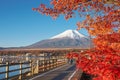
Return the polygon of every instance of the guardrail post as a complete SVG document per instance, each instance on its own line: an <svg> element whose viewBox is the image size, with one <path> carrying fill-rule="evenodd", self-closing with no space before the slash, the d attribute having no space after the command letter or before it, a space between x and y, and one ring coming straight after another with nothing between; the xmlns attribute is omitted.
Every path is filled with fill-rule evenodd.
<svg viewBox="0 0 120 80"><path fill-rule="evenodd" d="M64 59L64 63L66 63L66 58L64 53L63 57Z"/></svg>
<svg viewBox="0 0 120 80"><path fill-rule="evenodd" d="M30 59L28 63L30 67L30 72L26 75L28 76L32 76L33 74L33 70L32 61Z"/></svg>
<svg viewBox="0 0 120 80"><path fill-rule="evenodd" d="M49 65L48 58L46 61L46 70L50 70L49 69L48 63Z"/></svg>
<svg viewBox="0 0 120 80"><path fill-rule="evenodd" d="M50 70L50 58L48 61L48 70Z"/></svg>
<svg viewBox="0 0 120 80"><path fill-rule="evenodd" d="M30 59L30 72L31 70L30 76L34 75L33 74L33 71L32 62Z"/></svg>
<svg viewBox="0 0 120 80"><path fill-rule="evenodd" d="M55 60L55 67L57 67L57 57Z"/></svg>
<svg viewBox="0 0 120 80"><path fill-rule="evenodd" d="M52 59L50 59L50 69L52 69Z"/></svg>
<svg viewBox="0 0 120 80"><path fill-rule="evenodd" d="M34 71L35 74L39 73L39 60L37 60L36 68L35 69L35 73Z"/></svg>
<svg viewBox="0 0 120 80"><path fill-rule="evenodd" d="M8 80L9 76L9 62L6 62L6 77L5 75L6 79L7 80Z"/></svg>
<svg viewBox="0 0 120 80"><path fill-rule="evenodd" d="M45 61L44 59L42 63L43 63L42 67L43 65L42 69L43 67L43 73L45 70Z"/></svg>
<svg viewBox="0 0 120 80"><path fill-rule="evenodd" d="M54 59L52 57L52 70L54 67Z"/></svg>
<svg viewBox="0 0 120 80"><path fill-rule="evenodd" d="M54 68L56 68L56 59L54 57Z"/></svg>
<svg viewBox="0 0 120 80"><path fill-rule="evenodd" d="M20 71L19 74L20 72L19 80L22 80L22 62L20 60Z"/></svg>

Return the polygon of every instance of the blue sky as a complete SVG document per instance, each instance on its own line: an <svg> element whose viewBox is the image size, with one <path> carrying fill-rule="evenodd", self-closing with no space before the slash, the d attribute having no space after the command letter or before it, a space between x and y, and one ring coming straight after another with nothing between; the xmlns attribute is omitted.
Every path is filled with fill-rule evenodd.
<svg viewBox="0 0 120 80"><path fill-rule="evenodd" d="M38 12L32 11L33 6L34 7L37 7L41 4L39 3L44 3L48 5L49 1L50 0L0 0L0 47L13 47L26 46L34 43L44 39L47 39L64 31L68 29L73 29L73 30L77 28L76 23L77 22L81 20L81 18L79 17L74 18L67 21L64 18L64 16L61 16L54 20L50 17L45 15L39 14ZM87 35L85 31L83 30L78 31L80 32Z"/></svg>

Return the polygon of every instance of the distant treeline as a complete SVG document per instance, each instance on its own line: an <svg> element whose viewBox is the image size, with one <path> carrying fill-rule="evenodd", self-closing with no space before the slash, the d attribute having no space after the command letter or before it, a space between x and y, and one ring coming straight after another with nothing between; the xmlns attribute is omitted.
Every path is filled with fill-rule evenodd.
<svg viewBox="0 0 120 80"><path fill-rule="evenodd" d="M0 56L8 55L9 57L9 55L13 56L24 55L28 53L30 53L36 55L42 53L56 53L54 54L59 53L63 53L76 52L80 52L82 50L87 50L85 49L10 49L6 50L1 50L0 52Z"/></svg>

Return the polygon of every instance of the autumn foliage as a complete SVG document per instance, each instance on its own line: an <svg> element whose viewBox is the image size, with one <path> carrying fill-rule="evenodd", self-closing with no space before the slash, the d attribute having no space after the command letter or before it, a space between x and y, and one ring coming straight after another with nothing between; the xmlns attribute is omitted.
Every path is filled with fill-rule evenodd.
<svg viewBox="0 0 120 80"><path fill-rule="evenodd" d="M52 6L48 8L43 4L42 4L37 8L33 8L33 10L37 11L43 14L49 15L53 17L55 19L62 14L64 15L66 20L73 17L74 15L78 16L83 17L86 19L81 22L77 22L77 26L78 26L77 30L80 30L81 28L85 28L88 32L90 34L95 46L88 50L79 54L77 53L71 53L67 55L68 58L72 58L75 57L76 59L76 64L77 68L80 68L85 72L89 74L93 75L93 80L120 80L120 0L51 0L51 4ZM78 14L75 13L77 12Z"/></svg>

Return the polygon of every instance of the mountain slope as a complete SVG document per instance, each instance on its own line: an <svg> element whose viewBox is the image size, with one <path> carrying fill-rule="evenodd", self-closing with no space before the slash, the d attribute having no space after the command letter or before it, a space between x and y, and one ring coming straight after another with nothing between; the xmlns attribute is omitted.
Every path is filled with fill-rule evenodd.
<svg viewBox="0 0 120 80"><path fill-rule="evenodd" d="M40 41L36 43L26 47L29 48L70 48L74 47L75 49L75 47L84 48L88 48L89 47L91 42L88 37L84 36L84 35L79 33L78 31L74 30L66 30L66 31L55 36L49 39Z"/></svg>

